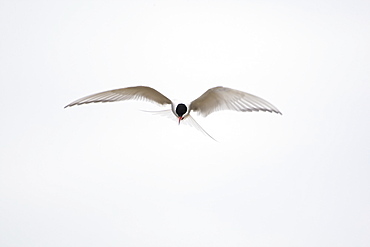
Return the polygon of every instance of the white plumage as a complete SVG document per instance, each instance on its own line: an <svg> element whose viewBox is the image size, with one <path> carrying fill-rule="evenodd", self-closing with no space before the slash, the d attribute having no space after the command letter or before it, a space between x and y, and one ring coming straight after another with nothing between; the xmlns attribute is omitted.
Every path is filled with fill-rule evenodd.
<svg viewBox="0 0 370 247"><path fill-rule="evenodd" d="M69 104L64 108L76 105L101 102L111 102L129 100L133 99L140 100L145 100L162 105L172 104L171 110L161 111L163 113L167 113L171 111L178 119L179 123L183 120L189 119L188 123L204 133L211 137L190 115L191 111L197 112L201 115L205 117L216 111L225 110L231 110L244 112L259 111L266 111L281 114L281 112L274 106L272 104L261 98L248 93L224 87L215 87L208 90L198 98L191 102L189 106L181 103L176 105L168 98L156 90L152 88L144 86L136 86L112 90L99 93L84 97Z"/></svg>

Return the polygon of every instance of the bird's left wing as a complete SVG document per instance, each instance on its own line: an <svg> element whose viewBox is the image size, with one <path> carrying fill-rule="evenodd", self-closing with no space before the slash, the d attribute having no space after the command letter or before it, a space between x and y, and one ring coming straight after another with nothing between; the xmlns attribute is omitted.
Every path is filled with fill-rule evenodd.
<svg viewBox="0 0 370 247"><path fill-rule="evenodd" d="M138 86L134 87L130 87L112 90L107 91L87 96L77 100L69 104L64 108L69 107L76 105L101 102L111 102L127 100L135 99L140 100L145 100L149 101L163 105L167 104L171 104L171 100L156 90L150 87L142 86Z"/></svg>
<svg viewBox="0 0 370 247"><path fill-rule="evenodd" d="M222 87L215 87L206 91L205 93L195 100L191 102L189 109L197 112L205 117L213 112L223 110L232 110L245 112L246 111L263 111L274 112L280 114L282 113L274 106L270 103L263 99L248 93L247 93L233 89Z"/></svg>

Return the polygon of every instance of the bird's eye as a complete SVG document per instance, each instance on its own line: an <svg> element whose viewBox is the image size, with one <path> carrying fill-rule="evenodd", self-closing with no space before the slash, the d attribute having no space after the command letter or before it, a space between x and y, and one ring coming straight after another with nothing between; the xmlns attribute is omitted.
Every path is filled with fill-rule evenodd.
<svg viewBox="0 0 370 247"><path fill-rule="evenodd" d="M180 103L180 104L177 105L176 110L176 114L180 117L181 117L187 112L187 108L185 104Z"/></svg>

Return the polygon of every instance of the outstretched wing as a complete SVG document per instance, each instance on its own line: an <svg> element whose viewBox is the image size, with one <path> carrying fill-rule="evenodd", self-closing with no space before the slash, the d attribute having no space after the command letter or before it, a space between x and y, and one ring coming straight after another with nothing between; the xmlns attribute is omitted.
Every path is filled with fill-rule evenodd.
<svg viewBox="0 0 370 247"><path fill-rule="evenodd" d="M205 93L195 100L191 102L190 106L190 110L196 111L200 114L205 117L213 112L223 110L231 110L244 112L247 111L263 111L274 112L280 114L282 113L274 106L270 103L263 99L248 93L228 88L222 87L215 87L206 91Z"/></svg>
<svg viewBox="0 0 370 247"><path fill-rule="evenodd" d="M129 100L133 99L140 100L145 100L149 101L163 105L167 104L171 104L171 100L156 90L152 88L144 86L138 86L134 87L130 87L119 89L112 90L99 93L84 97L73 102L64 107L70 107L76 105L101 102L111 102Z"/></svg>

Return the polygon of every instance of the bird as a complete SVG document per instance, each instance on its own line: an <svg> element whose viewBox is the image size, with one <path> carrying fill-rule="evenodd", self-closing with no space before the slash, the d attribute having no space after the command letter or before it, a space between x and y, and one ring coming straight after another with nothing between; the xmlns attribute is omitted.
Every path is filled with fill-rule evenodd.
<svg viewBox="0 0 370 247"><path fill-rule="evenodd" d="M263 111L273 113L282 114L276 107L267 101L259 97L242 91L220 86L214 87L209 89L196 99L189 104L181 102L179 103L172 101L161 93L153 88L146 86L132 86L134 87L129 87L111 90L98 93L87 96L74 101L64 107L65 108L85 104L102 102L112 102L130 100L143 100L162 105L171 105L171 109L154 112L169 117L175 116L179 124L183 121L199 130L213 139L194 119L190 114L190 112L195 112L205 117L214 112L224 110L232 110L242 112Z"/></svg>

